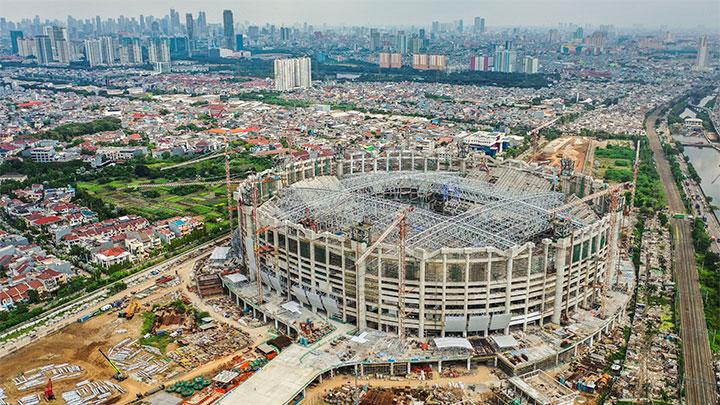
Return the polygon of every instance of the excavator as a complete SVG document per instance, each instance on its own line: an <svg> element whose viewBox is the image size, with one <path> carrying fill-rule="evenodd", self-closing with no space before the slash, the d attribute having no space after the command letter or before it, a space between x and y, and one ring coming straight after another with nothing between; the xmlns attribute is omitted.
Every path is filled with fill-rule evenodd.
<svg viewBox="0 0 720 405"><path fill-rule="evenodd" d="M119 312L118 317L123 318L130 320L134 317L135 313L139 310L140 306L140 305L137 300L132 300L127 307L125 311L123 311Z"/></svg>
<svg viewBox="0 0 720 405"><path fill-rule="evenodd" d="M126 379L127 377L114 363L101 349L97 349L100 353L108 362L115 371L116 372L114 376L113 377L118 381L122 381Z"/></svg>

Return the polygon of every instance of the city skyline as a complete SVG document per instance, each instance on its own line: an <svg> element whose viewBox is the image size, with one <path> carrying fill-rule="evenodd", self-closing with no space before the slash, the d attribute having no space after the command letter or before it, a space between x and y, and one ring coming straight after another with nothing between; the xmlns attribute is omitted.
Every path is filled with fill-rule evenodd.
<svg viewBox="0 0 720 405"><path fill-rule="evenodd" d="M558 0L543 1L541 7L535 6L535 2L524 0L515 0L509 3L496 0L477 2L466 0L454 1L449 4L433 0L415 1L401 0L388 3L377 0L345 2L341 4L327 0L302 0L298 2L290 2L283 0L230 2L225 0L210 0L201 5L185 1L178 1L171 4L133 0L125 2L122 7L83 0L60 4L50 0L4 0L3 16L11 21L38 16L42 19L65 19L68 15L78 18L108 17L150 15L165 15L170 8L186 12L206 11L211 23L222 23L222 13L226 8L234 12L236 24L245 22L287 24L303 23L337 25L429 25L432 20L454 20L462 18L471 22L473 15L483 15L488 21L488 26L552 26L562 22L570 22L583 25L613 24L617 26L697 28L718 31L718 18L720 14L720 3L709 0L694 0L683 2L664 0L659 2L643 0L601 2L585 0L580 1ZM695 13L686 13L688 9L699 10Z"/></svg>

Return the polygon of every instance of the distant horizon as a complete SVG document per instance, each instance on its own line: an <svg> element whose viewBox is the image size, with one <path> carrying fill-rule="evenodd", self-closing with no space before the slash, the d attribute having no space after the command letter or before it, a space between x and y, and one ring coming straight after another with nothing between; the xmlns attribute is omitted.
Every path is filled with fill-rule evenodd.
<svg viewBox="0 0 720 405"><path fill-rule="evenodd" d="M15 22L39 16L40 20L66 20L68 16L80 19L89 19L99 15L103 20L121 16L137 18L141 15L166 16L173 7L184 21L184 15L189 12L196 16L199 10L206 11L208 23L221 23L223 9L233 10L235 23L291 25L306 23L316 26L430 26L432 21L449 22L461 19L471 28L474 16L484 17L488 27L528 27L533 28L556 27L561 23L570 23L583 26L613 25L620 28L661 29L690 29L715 33L720 33L720 1L712 0L543 0L452 0L448 1L428 0L245 0L238 1L220 0L207 0L201 4L186 0L177 0L171 3L148 0L126 0L122 5L88 0L0 0L3 4L0 16Z"/></svg>

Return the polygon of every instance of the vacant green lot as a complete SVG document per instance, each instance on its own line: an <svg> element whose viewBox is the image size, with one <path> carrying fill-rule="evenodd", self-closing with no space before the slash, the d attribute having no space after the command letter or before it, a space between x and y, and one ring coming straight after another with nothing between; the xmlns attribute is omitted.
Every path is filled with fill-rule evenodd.
<svg viewBox="0 0 720 405"><path fill-rule="evenodd" d="M595 176L611 182L626 182L632 180L632 167L634 160L635 152L630 143L625 141L616 143L610 143L604 148L599 148L595 150L594 158Z"/></svg>
<svg viewBox="0 0 720 405"><path fill-rule="evenodd" d="M227 216L225 184L176 187L133 188L134 185L150 183L164 183L169 181L164 179L149 180L151 179L138 178L131 181L116 180L103 184L96 182L77 182L77 187L105 200L116 206L124 208L127 212L145 217L152 221L178 216L201 216L209 226L224 221Z"/></svg>

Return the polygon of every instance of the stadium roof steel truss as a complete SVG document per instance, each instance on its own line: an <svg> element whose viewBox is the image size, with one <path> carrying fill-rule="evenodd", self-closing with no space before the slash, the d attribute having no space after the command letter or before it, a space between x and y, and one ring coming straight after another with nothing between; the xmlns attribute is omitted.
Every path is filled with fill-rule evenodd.
<svg viewBox="0 0 720 405"><path fill-rule="evenodd" d="M432 251L444 247L473 247L494 246L502 250L521 245L552 227L552 221L558 214L550 211L567 203L567 196L559 192L546 191L529 194L526 190L501 187L476 179L471 179L452 172L399 172L361 173L328 183L325 189L321 180L285 187L282 192L260 208L260 212L281 221L299 222L311 218L318 231L339 232L349 232L352 227L364 222L370 226L373 234L382 233L403 209L411 204L393 200L391 196L404 194L441 196L444 203L461 202L469 207L456 215L449 215L418 206L408 216L409 232L407 248L420 248ZM584 226L584 220L570 212L564 212L571 226L577 228ZM386 241L390 243L398 238L396 230Z"/></svg>

